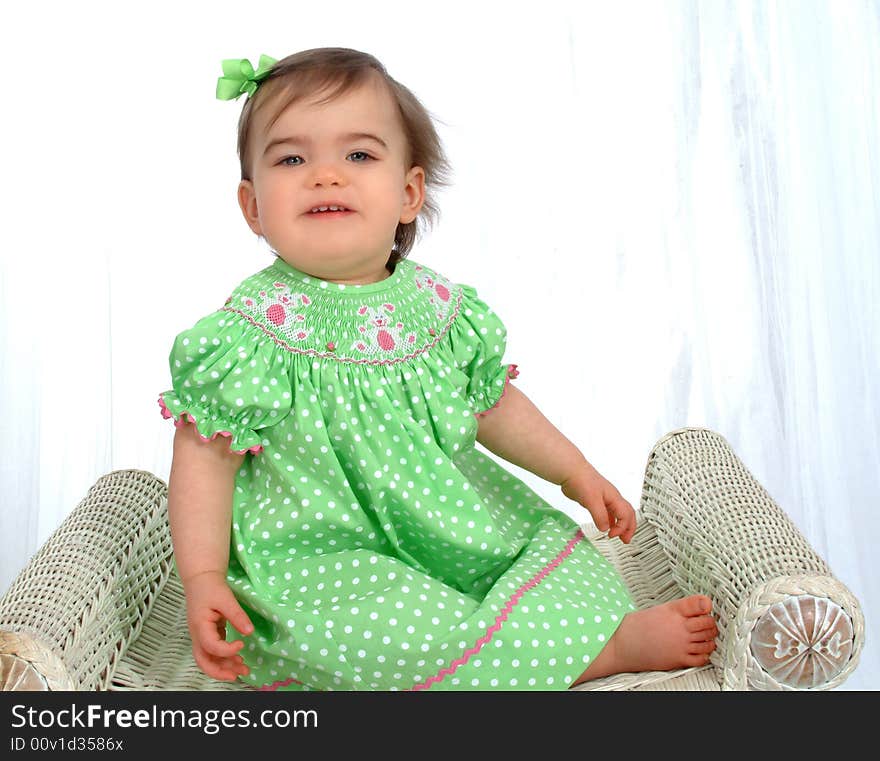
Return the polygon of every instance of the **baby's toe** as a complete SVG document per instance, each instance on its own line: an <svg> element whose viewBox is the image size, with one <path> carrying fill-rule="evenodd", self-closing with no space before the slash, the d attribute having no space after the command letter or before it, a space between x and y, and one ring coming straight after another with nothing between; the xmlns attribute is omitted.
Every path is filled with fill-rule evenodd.
<svg viewBox="0 0 880 761"><path fill-rule="evenodd" d="M704 595L692 595L687 597L672 601L679 613L687 617L699 616L702 614L708 614L711 610L711 599Z"/></svg>
<svg viewBox="0 0 880 761"><path fill-rule="evenodd" d="M692 642L688 647L689 654L703 654L710 653L716 649L716 645L714 641L706 641L702 642Z"/></svg>
<svg viewBox="0 0 880 761"><path fill-rule="evenodd" d="M707 665L710 660L710 653L700 653L696 654L689 654L684 657L684 662L687 667L701 667Z"/></svg>
<svg viewBox="0 0 880 761"><path fill-rule="evenodd" d="M711 616L705 615L707 616L694 616L689 618L684 622L686 630L691 633L705 631L709 631L717 634L717 626L714 620Z"/></svg>

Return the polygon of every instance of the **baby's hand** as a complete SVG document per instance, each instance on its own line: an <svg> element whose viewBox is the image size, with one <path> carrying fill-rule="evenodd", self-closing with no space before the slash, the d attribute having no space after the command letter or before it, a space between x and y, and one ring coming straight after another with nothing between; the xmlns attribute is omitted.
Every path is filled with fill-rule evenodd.
<svg viewBox="0 0 880 761"><path fill-rule="evenodd" d="M246 675L249 671L238 652L245 643L241 640L226 642L226 621L231 622L238 631L250 634L254 628L248 617L235 598L222 573L211 571L195 575L184 582L186 598L188 626L192 642L194 659L201 670L208 676L218 680L234 681L239 674Z"/></svg>
<svg viewBox="0 0 880 761"><path fill-rule="evenodd" d="M636 518L633 506L621 496L618 490L587 462L562 482L561 487L564 495L579 503L589 511L600 531L608 531L608 538L619 536L624 543L629 543L636 529Z"/></svg>

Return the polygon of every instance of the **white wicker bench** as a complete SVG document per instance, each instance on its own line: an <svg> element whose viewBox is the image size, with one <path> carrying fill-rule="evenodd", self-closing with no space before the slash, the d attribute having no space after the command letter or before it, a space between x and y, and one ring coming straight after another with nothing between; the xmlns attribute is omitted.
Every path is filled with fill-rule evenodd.
<svg viewBox="0 0 880 761"><path fill-rule="evenodd" d="M619 570L639 608L695 593L711 596L719 629L718 646L708 666L674 671L620 674L581 684L572 690L609 690L830 689L842 683L856 667L864 640L864 618L858 601L837 578L718 434L707 429L687 428L668 433L651 450L645 474L637 530L630 545L601 537L590 525L584 532ZM149 472L123 469L101 477L0 598L0 682L6 690L243 690L249 686L213 680L199 671L192 657L183 592L174 564L167 514L167 484Z"/></svg>

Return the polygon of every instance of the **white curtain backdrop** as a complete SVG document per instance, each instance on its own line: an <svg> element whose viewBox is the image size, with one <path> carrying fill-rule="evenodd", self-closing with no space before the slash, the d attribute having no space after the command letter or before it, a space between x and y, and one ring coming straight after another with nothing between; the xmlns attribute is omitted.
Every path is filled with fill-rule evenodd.
<svg viewBox="0 0 880 761"><path fill-rule="evenodd" d="M864 606L868 640L859 668L841 689L880 688L879 585L871 560L880 539L880 149L880 4L873 0L571 2L444 4L444 9L405 2L307 4L286 2L186 3L35 2L0 10L0 45L7 63L0 132L4 152L0 236L0 423L6 445L0 471L0 594L99 476L115 469L140 468L168 479L174 426L160 416L156 397L171 384L167 358L175 334L222 304L234 284L272 259L245 224L236 202L235 128L243 101L217 101L213 94L222 58L282 57L302 48L343 45L371 52L432 111L455 171L454 186L441 194L442 220L409 254L457 281L473 284L509 327L508 358L521 367L517 385L638 508L646 456L664 432L690 425L719 431ZM550 483L506 465L557 507L585 520L590 517Z"/></svg>

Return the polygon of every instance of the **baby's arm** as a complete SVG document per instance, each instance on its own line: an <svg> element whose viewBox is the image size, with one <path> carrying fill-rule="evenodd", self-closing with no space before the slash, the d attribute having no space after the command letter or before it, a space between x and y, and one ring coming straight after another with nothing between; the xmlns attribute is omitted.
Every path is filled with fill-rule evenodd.
<svg viewBox="0 0 880 761"><path fill-rule="evenodd" d="M477 440L488 449L508 461L529 471L554 484L562 484L573 472L588 462L576 446L557 429L514 384L508 383L500 403L486 414L478 416L478 427Z"/></svg>
<svg viewBox="0 0 880 761"><path fill-rule="evenodd" d="M508 383L500 403L486 414L478 417L477 440L489 450L508 461L531 472L548 481L562 486L563 493L589 510L598 528L603 531L609 530L609 537L619 536L627 544L635 530L635 514L633 508L619 493L586 459L576 446L555 427L515 385Z"/></svg>
<svg viewBox="0 0 880 761"><path fill-rule="evenodd" d="M231 505L235 472L241 465L244 456L231 452L228 438L219 436L211 441L203 441L192 423L176 428L169 486L169 520L177 567L184 584L199 573L220 572L225 578L229 557L229 542L231 526Z"/></svg>
<svg viewBox="0 0 880 761"><path fill-rule="evenodd" d="M243 456L231 452L228 438L219 436L211 441L203 441L191 423L176 429L168 498L169 520L175 559L186 597L188 621L195 659L201 670L213 678L234 680L237 673L248 673L237 653L244 642L225 642L225 620L231 621L239 631L250 633L253 627L226 583L231 525L232 500L235 472L242 464Z"/></svg>

